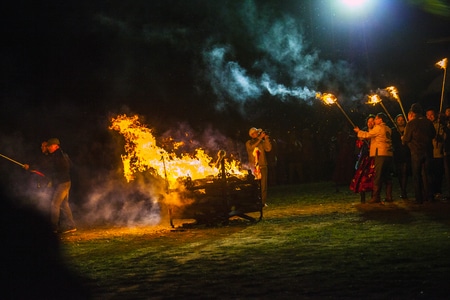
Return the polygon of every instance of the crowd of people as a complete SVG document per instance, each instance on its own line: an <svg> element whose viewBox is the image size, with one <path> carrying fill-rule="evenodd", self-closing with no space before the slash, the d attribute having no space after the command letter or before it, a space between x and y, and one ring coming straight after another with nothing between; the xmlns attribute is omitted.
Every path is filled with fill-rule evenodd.
<svg viewBox="0 0 450 300"><path fill-rule="evenodd" d="M366 127L363 131L357 127L353 128L358 138L356 146L360 149L354 175L350 185L350 190L360 194L361 203L365 203L365 192L371 192L371 198L369 203L381 203L394 201L393 188L393 174L397 175L400 192L400 198L407 199L408 178L411 173L415 203L420 204L440 200L442 197L444 178L450 183L450 108L445 110L445 115L440 116L434 108L429 108L424 111L419 103L414 103L408 113L407 119L402 115L396 116L395 123L392 128L387 125L387 116L383 113L379 113L375 116L369 115L366 120ZM385 190L385 196L382 200L381 193L384 186Z"/></svg>
<svg viewBox="0 0 450 300"><path fill-rule="evenodd" d="M267 185L313 182L317 180L332 180L336 186L336 191L340 191L338 186L350 184L350 190L359 194L361 203L366 203L366 194L370 193L369 203L378 203L393 202L397 197L406 200L410 198L419 204L443 199L443 185L450 187L450 108L445 109L444 115L432 108L423 109L419 103L414 103L406 115L400 114L396 116L392 127L388 125L389 119L385 113L370 114L365 120L365 126L362 130L358 127L353 128L354 135L344 126L337 132L333 141L326 145L320 143L309 129L304 129L300 135L292 135L293 139L284 143L280 140L270 139L268 135L260 135L261 130L252 127L249 134L253 138L246 144L250 163L255 165L255 154L262 157L263 165L257 168L263 168L264 204L267 197ZM392 194L397 181L400 195ZM414 197L408 194L408 183L414 192ZM263 142L270 144L270 148L263 148ZM258 152L254 152L255 145L260 145Z"/></svg>

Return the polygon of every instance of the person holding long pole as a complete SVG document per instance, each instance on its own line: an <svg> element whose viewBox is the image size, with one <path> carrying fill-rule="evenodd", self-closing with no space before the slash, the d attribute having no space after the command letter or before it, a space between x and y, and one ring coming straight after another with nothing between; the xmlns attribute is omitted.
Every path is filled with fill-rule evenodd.
<svg viewBox="0 0 450 300"><path fill-rule="evenodd" d="M53 191L51 199L51 222L55 233L63 233L76 232L76 228L71 209L69 205L69 192L71 187L70 168L70 161L67 155L62 150L60 147L60 141L56 138L52 138L47 141L47 147L49 154L49 174L51 179ZM59 222L60 214L61 209L66 216L69 228L65 230L61 230Z"/></svg>

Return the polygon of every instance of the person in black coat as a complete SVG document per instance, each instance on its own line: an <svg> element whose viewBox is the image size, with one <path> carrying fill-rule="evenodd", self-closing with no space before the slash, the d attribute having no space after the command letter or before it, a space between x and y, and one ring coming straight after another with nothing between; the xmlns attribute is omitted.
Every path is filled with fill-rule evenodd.
<svg viewBox="0 0 450 300"><path fill-rule="evenodd" d="M66 233L76 231L76 228L71 209L69 205L69 192L71 187L70 168L71 163L69 157L64 153L60 147L60 141L56 138L52 138L47 141L47 145L49 160L49 176L51 181L51 185L53 190L51 198L51 220L54 231ZM63 211L67 219L68 228L64 230L61 230L60 226L60 211Z"/></svg>
<svg viewBox="0 0 450 300"><path fill-rule="evenodd" d="M402 142L408 146L411 152L411 165L415 196L416 203L421 204L425 201L432 201L433 197L430 184L431 184L430 167L433 154L433 147L432 140L436 135L436 131L432 122L423 116L423 110L420 104L416 103L411 106L408 116L409 121L406 126L405 131L402 137Z"/></svg>

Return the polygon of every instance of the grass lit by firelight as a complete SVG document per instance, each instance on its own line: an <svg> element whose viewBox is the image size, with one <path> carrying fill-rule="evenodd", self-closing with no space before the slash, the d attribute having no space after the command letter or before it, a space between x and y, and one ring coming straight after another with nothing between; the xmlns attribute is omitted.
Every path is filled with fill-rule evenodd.
<svg viewBox="0 0 450 300"><path fill-rule="evenodd" d="M263 221L254 224L242 219L232 219L229 224L210 227L192 225L186 220L175 220L176 229L170 227L168 220L155 227L123 228L112 227L96 228L82 228L76 233L62 237L64 255L70 268L82 276L94 299L176 299L180 298L229 299L313 299L336 298L391 299L445 299L450 292L447 282L450 265L450 204L444 201L420 206L399 199L387 205L359 204L359 197L343 186L338 193L331 182L311 184L269 187L269 207L264 210Z"/></svg>

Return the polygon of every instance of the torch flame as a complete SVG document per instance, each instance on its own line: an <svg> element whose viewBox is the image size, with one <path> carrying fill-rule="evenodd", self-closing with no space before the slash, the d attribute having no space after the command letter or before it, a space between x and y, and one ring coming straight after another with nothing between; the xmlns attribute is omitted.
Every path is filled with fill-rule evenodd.
<svg viewBox="0 0 450 300"><path fill-rule="evenodd" d="M329 105L336 104L336 105L341 111L353 127L357 127L356 126L349 117L337 100L336 96L332 95L334 94L326 93L322 94L319 92L320 93L316 93L316 98L322 100L325 104Z"/></svg>
<svg viewBox="0 0 450 300"><path fill-rule="evenodd" d="M330 105L331 105L337 102L337 98L333 94L327 93L322 93L324 94L318 93L316 93L316 98L322 100L325 104Z"/></svg>
<svg viewBox="0 0 450 300"><path fill-rule="evenodd" d="M384 96L382 97L392 98L396 100L400 106L403 115L403 117L404 115L406 120L406 116L397 88L393 86L390 86L383 89L377 89L377 95ZM378 100L375 96L369 103L374 105L379 102L382 105L381 99Z"/></svg>
<svg viewBox="0 0 450 300"><path fill-rule="evenodd" d="M125 154L121 156L124 169L124 175L128 182L132 181L135 177L135 173L139 172L150 171L167 180L169 187L174 188L178 178L190 176L193 180L215 175L219 173L219 169L215 166L211 165L212 158L202 149L196 149L194 154L189 154L185 153L178 155L159 147L153 134L151 129L140 123L137 116L128 117L127 115L120 115L111 120L111 124L110 129L117 131L125 138ZM225 167L228 173L235 175L244 176L244 172L240 170L241 163L234 160L226 161ZM173 141L172 149L176 149L182 143Z"/></svg>
<svg viewBox="0 0 450 300"><path fill-rule="evenodd" d="M389 92L390 96L398 101L399 101L400 98L399 97L397 88L393 86L389 86L391 87L386 87L385 90Z"/></svg>
<svg viewBox="0 0 450 300"><path fill-rule="evenodd" d="M373 95L368 95L368 100L367 104L370 104L375 106L376 104L381 103L382 100L381 99L378 94L371 94Z"/></svg>
<svg viewBox="0 0 450 300"><path fill-rule="evenodd" d="M449 59L445 58L439 61L435 64L436 66L442 69L446 69L447 67L448 60Z"/></svg>

